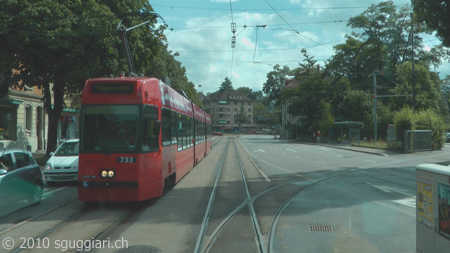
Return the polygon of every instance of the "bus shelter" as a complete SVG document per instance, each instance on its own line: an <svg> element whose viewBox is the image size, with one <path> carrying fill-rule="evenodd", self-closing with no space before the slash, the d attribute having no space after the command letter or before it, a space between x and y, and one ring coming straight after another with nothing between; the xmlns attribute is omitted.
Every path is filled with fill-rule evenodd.
<svg viewBox="0 0 450 253"><path fill-rule="evenodd" d="M361 130L363 123L364 122L347 121L344 121L340 122L336 122L328 129L329 133L328 135L331 142L349 143L354 142L358 142L361 138Z"/></svg>

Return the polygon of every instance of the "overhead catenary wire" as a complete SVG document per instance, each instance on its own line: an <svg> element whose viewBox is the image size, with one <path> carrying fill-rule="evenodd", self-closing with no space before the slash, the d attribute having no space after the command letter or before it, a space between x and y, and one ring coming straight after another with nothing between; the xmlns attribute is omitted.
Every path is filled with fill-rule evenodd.
<svg viewBox="0 0 450 253"><path fill-rule="evenodd" d="M299 8L279 9L280 10L285 11L283 10L296 11L300 11L321 10L337 10L358 9L366 9L370 7L371 6L337 6L335 7L323 7ZM224 8L202 7L184 6L180 6L174 7L165 5L153 4L152 3L152 7L173 8L183 9L200 10L212 10L225 11L229 11L229 9L228 8ZM247 11L269 11L273 9L265 9L261 8L259 9L247 9ZM243 9L234 9L237 11L246 11Z"/></svg>
<svg viewBox="0 0 450 253"><path fill-rule="evenodd" d="M324 47L330 50L334 50L331 48L322 44L321 43L314 40L303 35L290 24L286 21L272 5L266 0L265 1L273 10L292 30L293 31L297 33L298 35L303 37L307 39Z"/></svg>

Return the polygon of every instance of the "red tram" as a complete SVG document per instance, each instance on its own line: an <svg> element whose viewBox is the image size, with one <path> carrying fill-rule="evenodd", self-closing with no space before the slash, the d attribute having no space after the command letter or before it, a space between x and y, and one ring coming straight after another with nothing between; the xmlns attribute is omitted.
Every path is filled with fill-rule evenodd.
<svg viewBox="0 0 450 253"><path fill-rule="evenodd" d="M212 147L211 128L211 118L199 107L158 79L146 77L120 77L118 78L95 78L87 81L82 93L82 101L80 127L80 145L78 183L78 193L80 201L140 201L161 196L165 190L169 189L188 173L198 162L208 154Z"/></svg>

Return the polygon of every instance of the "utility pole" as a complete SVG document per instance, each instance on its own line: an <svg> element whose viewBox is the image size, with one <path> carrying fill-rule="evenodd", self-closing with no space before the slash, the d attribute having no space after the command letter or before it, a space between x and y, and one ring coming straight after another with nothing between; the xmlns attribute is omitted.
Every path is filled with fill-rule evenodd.
<svg viewBox="0 0 450 253"><path fill-rule="evenodd" d="M416 110L416 95L415 78L415 64L414 57L415 59L414 48L414 28L413 17L413 13L411 13L411 25L412 43L412 96L413 96L412 100L413 112L417 111Z"/></svg>
<svg viewBox="0 0 450 253"><path fill-rule="evenodd" d="M373 94L374 106L373 111L374 129L374 142L378 141L377 140L377 101L376 84L376 76L378 72L379 71L374 71L373 76L374 77L373 82L373 88L374 90Z"/></svg>

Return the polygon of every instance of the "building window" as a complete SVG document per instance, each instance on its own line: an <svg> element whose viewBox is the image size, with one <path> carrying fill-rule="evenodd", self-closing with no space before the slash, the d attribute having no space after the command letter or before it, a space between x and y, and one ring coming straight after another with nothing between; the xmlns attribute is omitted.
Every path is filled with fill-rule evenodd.
<svg viewBox="0 0 450 253"><path fill-rule="evenodd" d="M234 111L238 111L238 109L236 108L234 108Z"/></svg>
<svg viewBox="0 0 450 253"><path fill-rule="evenodd" d="M230 108L227 108L227 111L230 111Z"/></svg>
<svg viewBox="0 0 450 253"><path fill-rule="evenodd" d="M248 115L248 118L251 119L252 117L252 115Z"/></svg>
<svg viewBox="0 0 450 253"><path fill-rule="evenodd" d="M26 130L31 131L32 127L32 107L30 105L26 105L25 110L25 126Z"/></svg>
<svg viewBox="0 0 450 253"><path fill-rule="evenodd" d="M241 104L242 106L246 104L244 103L243 101Z"/></svg>
<svg viewBox="0 0 450 253"><path fill-rule="evenodd" d="M235 102L234 101L234 105L237 105L239 103Z"/></svg>
<svg viewBox="0 0 450 253"><path fill-rule="evenodd" d="M17 118L17 108L15 107L6 107L0 106L0 140L16 140L15 135L17 131L16 116Z"/></svg>
<svg viewBox="0 0 450 253"><path fill-rule="evenodd" d="M248 111L249 112L251 112L253 110L249 108Z"/></svg>
<svg viewBox="0 0 450 253"><path fill-rule="evenodd" d="M250 102L248 102L248 105L251 106L253 104Z"/></svg>

